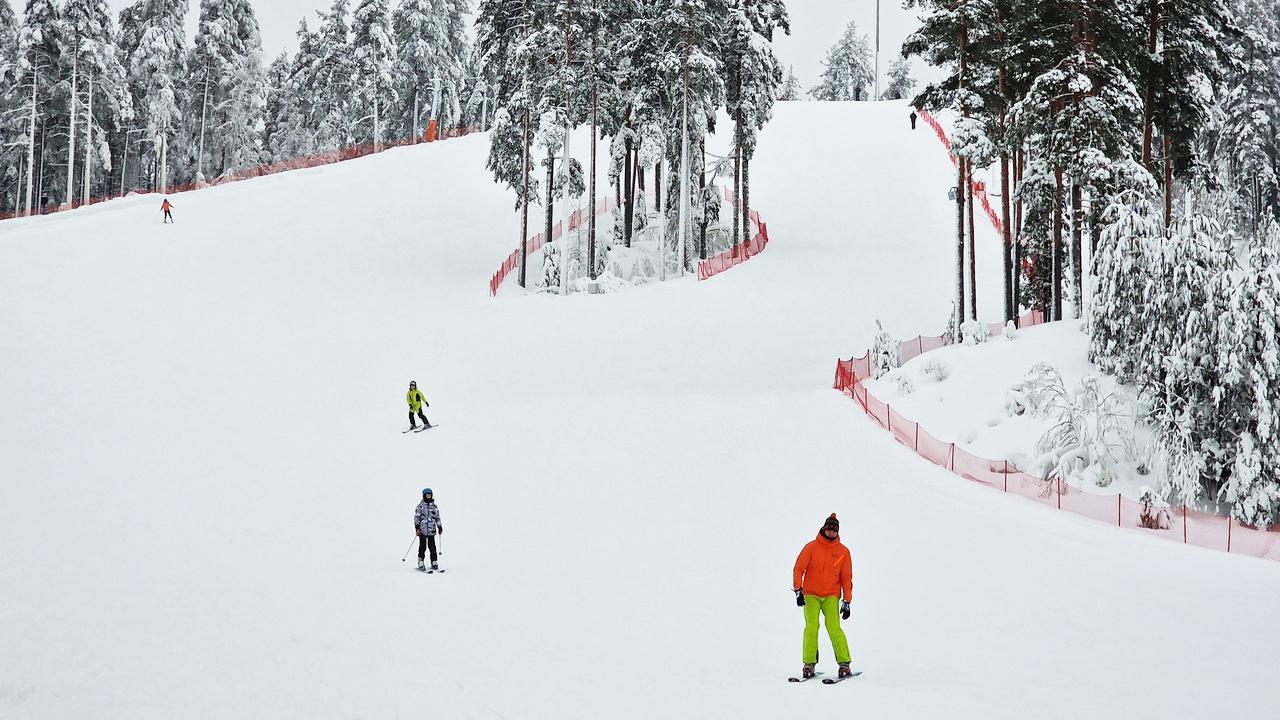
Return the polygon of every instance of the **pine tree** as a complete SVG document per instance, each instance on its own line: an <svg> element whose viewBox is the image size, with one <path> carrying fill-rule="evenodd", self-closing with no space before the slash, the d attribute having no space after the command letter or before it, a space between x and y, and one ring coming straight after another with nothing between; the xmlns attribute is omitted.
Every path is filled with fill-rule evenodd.
<svg viewBox="0 0 1280 720"><path fill-rule="evenodd" d="M307 91L312 93L311 112L307 120L314 132L314 146L318 152L333 151L350 146L354 141L351 123L355 118L352 109L354 67L348 22L349 0L334 0L329 12L320 14L322 23L312 40L315 61L310 70Z"/></svg>
<svg viewBox="0 0 1280 720"><path fill-rule="evenodd" d="M135 114L125 71L116 53L113 23L105 0L68 0L64 10L64 27L73 55L73 64L78 90L74 99L78 112L72 114L78 119L70 133L78 140L83 154L70 158L69 168L81 160L80 187L72 189L71 197L78 191L82 202L87 202L94 194L94 177L110 186L109 172L113 167L110 139L123 133ZM69 182L75 174L68 172Z"/></svg>
<svg viewBox="0 0 1280 720"><path fill-rule="evenodd" d="M23 92L26 150L26 174L24 206L28 214L45 205L45 188L53 186L57 176L51 177L47 186L43 170L46 154L65 157L57 141L46 143L51 130L66 114L66 89L62 87L60 73L67 52L61 30L61 21L57 8L51 0L28 0L18 38L18 86ZM37 157L37 143L41 151Z"/></svg>
<svg viewBox="0 0 1280 720"><path fill-rule="evenodd" d="M795 101L802 100L804 92L802 87L794 71L794 67L790 65L777 99L780 101Z"/></svg>
<svg viewBox="0 0 1280 720"><path fill-rule="evenodd" d="M856 23L850 21L841 37L829 51L822 63L824 67L819 83L809 92L815 100L828 101L846 101L870 99L867 88L875 82L872 53L866 35L858 34Z"/></svg>
<svg viewBox="0 0 1280 720"><path fill-rule="evenodd" d="M126 65L133 97L137 123L144 131L143 136L151 141L151 163L154 187L163 193L167 190L172 168L180 156L178 152L169 153L182 123L181 109L188 105L183 80L185 76L185 34L183 25L187 9L187 0L140 0L123 14L126 46L130 49Z"/></svg>
<svg viewBox="0 0 1280 720"><path fill-rule="evenodd" d="M20 70L18 63L18 24L8 0L0 0L0 213L16 212L19 208L22 183L23 154L22 97L19 84Z"/></svg>
<svg viewBox="0 0 1280 720"><path fill-rule="evenodd" d="M355 141L363 144L372 143L376 149L383 141L388 112L397 102L393 69L396 63L396 48L391 36L391 18L387 0L360 0L354 14L352 46L354 75L352 81L354 91L351 122L355 130Z"/></svg>
<svg viewBox="0 0 1280 720"><path fill-rule="evenodd" d="M894 60L887 71L888 84L880 99L889 100L909 99L915 86L916 82L911 76L911 67L909 61L905 58L899 57Z"/></svg>

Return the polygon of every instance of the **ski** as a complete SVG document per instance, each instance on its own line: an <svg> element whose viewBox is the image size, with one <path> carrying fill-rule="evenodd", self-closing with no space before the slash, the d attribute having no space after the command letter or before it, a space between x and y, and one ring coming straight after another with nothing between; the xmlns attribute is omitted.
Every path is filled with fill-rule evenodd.
<svg viewBox="0 0 1280 720"><path fill-rule="evenodd" d="M823 684L833 685L845 680L853 678L861 675L863 671L853 671L852 674L846 677L829 678L825 678L822 680Z"/></svg>
<svg viewBox="0 0 1280 720"><path fill-rule="evenodd" d="M787 682L797 683L801 683L806 682L815 678L818 676L822 675L822 672L815 672L814 676L808 678L796 677L789 677Z"/></svg>
<svg viewBox="0 0 1280 720"><path fill-rule="evenodd" d="M426 427L419 428L413 431L419 433L423 432L427 430L439 427L439 423Z"/></svg>

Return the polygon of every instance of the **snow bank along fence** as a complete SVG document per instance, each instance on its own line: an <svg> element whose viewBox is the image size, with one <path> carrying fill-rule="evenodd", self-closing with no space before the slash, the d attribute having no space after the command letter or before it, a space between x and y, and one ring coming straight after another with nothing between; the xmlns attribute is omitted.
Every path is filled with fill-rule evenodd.
<svg viewBox="0 0 1280 720"><path fill-rule="evenodd" d="M480 132L479 127L462 127L443 130L437 133L432 125L422 136L375 144L369 143L265 164L225 174L205 183L194 182L170 187L164 194L169 195L295 170L327 165L363 157L395 148L423 143L454 138ZM120 197L119 193L92 197L89 201L76 201L70 204L33 210L33 215L43 215L100 203ZM0 221L25 216L22 210L0 214ZM131 190L129 194L161 194L154 190L139 189Z"/></svg>
<svg viewBox="0 0 1280 720"><path fill-rule="evenodd" d="M698 268L698 280L705 280L741 263L762 252L768 244L767 226L762 222L758 212L751 210L750 217L756 231L753 237L711 258L701 261ZM498 290L509 274L518 267L520 259L520 248L516 248L507 258L491 278L489 285L490 296L496 296ZM531 255L542 248L546 243L545 233L540 232L527 239L527 254ZM599 200L595 208L597 219L617 208L616 201L611 197ZM569 216L568 231L576 230L587 218L587 208L581 208ZM550 240L557 240L564 234L563 220L555 223ZM731 189L724 188L725 201L736 205L736 197Z"/></svg>
<svg viewBox="0 0 1280 720"><path fill-rule="evenodd" d="M758 212L753 210L750 213L750 219L756 230L752 237L706 260L700 261L698 268L698 280L706 280L742 263L764 251L769 241L767 226L762 221ZM725 200L735 207L737 206L737 199L733 189L725 187L724 192Z"/></svg>
<svg viewBox="0 0 1280 720"><path fill-rule="evenodd" d="M864 356L837 362L834 387L855 399L868 416L900 442L927 460L962 477L1002 491L1022 496L1037 503L1122 527L1133 528L1168 539L1227 552L1280 561L1280 529L1269 531L1244 525L1231 518L1182 507L1148 507L1117 494L1113 496L1090 494L1059 479L1046 479L1022 472L1008 460L992 460L975 456L953 443L940 441L915 422L906 418L869 392L864 383L871 375L871 354L869 350ZM902 363L947 344L945 336L916 338L899 343ZM1022 316L1021 328L1043 323L1043 315L1037 310ZM993 336L1004 331L999 323L990 325Z"/></svg>
<svg viewBox="0 0 1280 720"><path fill-rule="evenodd" d="M1003 224L1000 217L993 208L986 192L984 184L975 180L971 180L972 189L974 197L983 209L987 217L998 234L1003 235ZM916 110L919 116L935 133L948 152L953 165L957 164L957 158L951 151L951 142L937 119L926 110L921 108Z"/></svg>

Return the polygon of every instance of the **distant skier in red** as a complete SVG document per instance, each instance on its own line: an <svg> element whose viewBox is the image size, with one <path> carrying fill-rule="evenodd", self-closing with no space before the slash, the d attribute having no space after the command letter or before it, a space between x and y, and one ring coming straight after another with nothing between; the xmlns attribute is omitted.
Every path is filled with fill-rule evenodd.
<svg viewBox="0 0 1280 720"><path fill-rule="evenodd" d="M166 197L162 203L162 210L164 214L164 223L172 223L173 219L171 214L172 206Z"/></svg>

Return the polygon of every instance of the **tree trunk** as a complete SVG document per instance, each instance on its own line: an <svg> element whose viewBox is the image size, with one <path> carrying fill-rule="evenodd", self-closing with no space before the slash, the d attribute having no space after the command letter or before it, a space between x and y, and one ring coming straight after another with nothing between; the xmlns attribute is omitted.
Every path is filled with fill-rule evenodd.
<svg viewBox="0 0 1280 720"><path fill-rule="evenodd" d="M1051 319L1056 321L1062 319L1062 283L1063 245L1062 241L1063 219L1063 185L1061 168L1054 167L1054 209L1052 251L1051 255L1052 281L1051 293L1052 301L1052 312Z"/></svg>
<svg viewBox="0 0 1280 720"><path fill-rule="evenodd" d="M739 124L735 122L734 133L734 179L732 208L733 212L732 233L732 243L735 247L741 242L740 237L741 225L739 219L741 164L741 134Z"/></svg>
<svg viewBox="0 0 1280 720"><path fill-rule="evenodd" d="M528 225L529 205L530 143L530 110L526 107L524 122L524 133L522 163L522 194L521 198L522 216L520 235L520 248L519 283L522 288L527 288Z"/></svg>
<svg viewBox="0 0 1280 720"><path fill-rule="evenodd" d="M701 206L703 211L702 218L700 225L699 248L699 259L704 260L707 258L707 230L710 219L707 213L707 207L705 197L706 180L705 163L705 138L700 138L700 150L702 157L701 171L699 181L699 194Z"/></svg>
<svg viewBox="0 0 1280 720"><path fill-rule="evenodd" d="M93 101L94 79L92 71L90 71L89 78L87 111L86 116L85 161L83 172L83 181L82 204L89 205L91 197L93 164L92 159Z"/></svg>
<svg viewBox="0 0 1280 720"><path fill-rule="evenodd" d="M1164 215L1166 228L1170 227L1172 220L1173 173L1173 150L1168 132L1162 132L1162 139L1164 159Z"/></svg>
<svg viewBox="0 0 1280 720"><path fill-rule="evenodd" d="M662 160L658 160L655 166L654 178L655 198L655 209L658 214L662 213L663 198L662 193L662 181L661 183L663 165Z"/></svg>
<svg viewBox="0 0 1280 720"><path fill-rule="evenodd" d="M1004 274L1005 314L1005 322L1016 319L1016 301L1013 276L1015 268L1012 256L1013 248L1009 196L1010 189L1009 176L1009 157L1007 152L1002 151L1000 155L1002 239L1003 246L1002 257Z"/></svg>
<svg viewBox="0 0 1280 720"><path fill-rule="evenodd" d="M37 120L37 101L38 75L32 67L32 93L30 115L30 133L28 147L27 170L26 205L26 215L31 216L33 208L33 197L35 174L34 162L35 158L35 143Z"/></svg>
<svg viewBox="0 0 1280 720"><path fill-rule="evenodd" d="M634 191L632 159L632 141L629 135L625 138L624 163L624 223L623 234L625 247L630 248L632 243L634 210Z"/></svg>
<svg viewBox="0 0 1280 720"><path fill-rule="evenodd" d="M963 318L965 313L965 276L964 272L965 260L965 233L964 229L965 209L965 195L963 190L965 178L965 160L961 157L957 157L957 183L956 188L957 200L957 281L956 285L957 295L955 312L958 318Z"/></svg>
<svg viewBox="0 0 1280 720"><path fill-rule="evenodd" d="M1016 202L1012 250L1013 256L1013 305L1015 326L1020 326L1022 261L1021 237L1022 217L1022 203L1020 199ZM1023 155L1021 145L1014 149L1014 181L1015 187L1019 185L1022 179Z"/></svg>
<svg viewBox="0 0 1280 720"><path fill-rule="evenodd" d="M596 55L597 31L593 24L592 45L593 72L592 85L591 128L589 205L588 212L588 238L587 249L588 277L592 280L597 279L596 264L596 240L597 166L597 140L598 128L597 123L598 89L594 60ZM597 17L595 11L595 2L593 2L593 18Z"/></svg>
<svg viewBox="0 0 1280 720"><path fill-rule="evenodd" d="M1149 7L1147 76L1144 100L1142 162L1144 166L1153 171L1152 158L1152 132L1153 124L1156 78L1154 57L1157 49L1157 39L1159 23L1159 0L1149 0Z"/></svg>
<svg viewBox="0 0 1280 720"><path fill-rule="evenodd" d="M77 113L78 75L78 37L75 44L71 82L70 115L67 168L67 184L64 199L65 207L70 208L74 207L74 189L76 138Z"/></svg>
<svg viewBox="0 0 1280 720"><path fill-rule="evenodd" d="M751 220L749 194L749 175L750 153L744 153L742 163L742 199L741 197L743 239L744 244L748 243L755 237L751 231Z"/></svg>
<svg viewBox="0 0 1280 720"><path fill-rule="evenodd" d="M555 157L549 146L548 148L547 163L547 178L546 205L544 209L544 242L549 246L552 241L553 235L554 205L554 171Z"/></svg>
<svg viewBox="0 0 1280 720"><path fill-rule="evenodd" d="M967 217L968 223L968 251L970 298L970 319L978 320L977 303L976 262L976 239L974 213L974 202L972 168L971 163L966 163L967 174L965 186L966 199L968 207Z"/></svg>
<svg viewBox="0 0 1280 720"><path fill-rule="evenodd" d="M1078 182L1073 181L1071 192L1072 227L1071 248L1072 256L1073 294L1074 310L1073 317L1080 318L1083 312L1083 282L1082 227L1083 223L1082 200L1082 189Z"/></svg>

